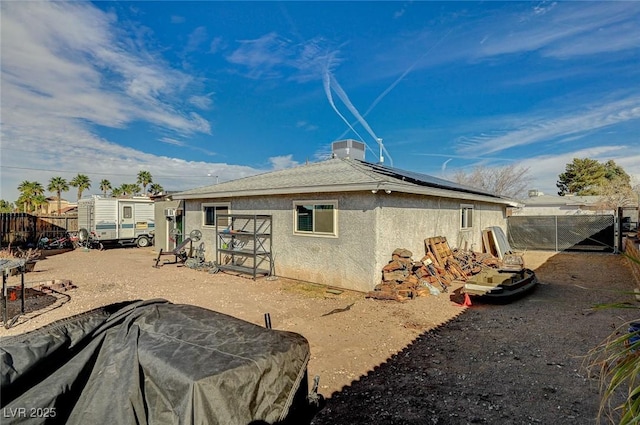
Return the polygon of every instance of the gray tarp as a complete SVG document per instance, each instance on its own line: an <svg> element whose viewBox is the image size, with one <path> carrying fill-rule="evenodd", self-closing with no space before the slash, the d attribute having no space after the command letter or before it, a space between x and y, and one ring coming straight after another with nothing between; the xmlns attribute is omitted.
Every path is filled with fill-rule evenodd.
<svg viewBox="0 0 640 425"><path fill-rule="evenodd" d="M164 300L151 300L111 306L59 321L29 333L0 339L2 423L44 423L48 414L50 423L95 424L248 424L254 421L277 422L287 417L295 396L306 382L306 370L309 357L308 341L299 334L267 329L230 316L193 306L172 304Z"/></svg>

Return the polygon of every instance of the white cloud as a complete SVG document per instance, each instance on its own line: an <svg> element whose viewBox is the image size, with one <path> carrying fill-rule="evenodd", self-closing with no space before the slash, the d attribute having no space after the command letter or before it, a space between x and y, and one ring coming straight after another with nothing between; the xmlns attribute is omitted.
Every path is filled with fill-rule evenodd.
<svg viewBox="0 0 640 425"><path fill-rule="evenodd" d="M227 57L228 62L246 67L248 71L246 77L251 78L283 78L286 74L288 79L299 82L304 82L312 80L320 80L326 70L333 70L340 62L339 51L331 47L331 43L321 37L317 37L298 43L294 43L290 40L280 36L275 31L253 40L243 40L238 42L242 45Z"/></svg>
<svg viewBox="0 0 640 425"><path fill-rule="evenodd" d="M609 160L613 160L627 172L633 179L640 179L640 152L635 146L616 145L618 146L600 146L582 149L573 150L563 153L555 155L542 155L529 158L520 162L519 165L529 168L530 172L534 179L532 188L538 189L548 194L557 194L557 188L554 184L558 181L558 176L565 171L566 165L572 162L574 158L589 158L604 162Z"/></svg>
<svg viewBox="0 0 640 425"><path fill-rule="evenodd" d="M640 96L629 96L623 99L608 101L601 99L598 105L559 115L558 111L548 111L541 113L536 118L522 119L514 123L512 118L505 118L502 128L508 128L499 134L483 134L476 136L460 138L458 151L462 153L483 154L491 154L519 146L552 141L562 138L570 137L574 140L586 135L593 131L609 126L640 119Z"/></svg>
<svg viewBox="0 0 640 425"><path fill-rule="evenodd" d="M103 139L95 133L94 126L99 125L112 128L125 128L137 122L155 125L165 136L160 142L181 146L191 135L211 133L210 123L203 116L189 109L187 105L210 106L207 95L192 94L189 89L194 79L189 75L172 68L154 52L147 50L123 31L115 16L82 2L1 2L2 47L2 95L0 99L2 111L0 173L0 197L12 201L18 197L17 187L21 180L35 180L45 184L56 174L71 180L77 173L87 174L93 181L92 193L98 193L97 184L105 177L115 185L134 181L138 170L150 170L155 180L169 190L180 190L208 183L204 176L213 171L224 180L254 174L259 171L249 167L199 161L188 161L155 155L119 145L115 135L113 141ZM211 151L199 148L205 155L215 155ZM191 99L181 107L181 99Z"/></svg>
<svg viewBox="0 0 640 425"><path fill-rule="evenodd" d="M462 50L477 57L487 57L524 52L538 51L542 56L563 58L622 51L637 48L640 35L640 27L636 24L640 16L640 6L635 2L559 2L546 7L534 6L532 10L524 3L525 11L515 15L511 12L498 12L501 16L493 14L472 24L466 35L477 34L477 39L484 41Z"/></svg>
<svg viewBox="0 0 640 425"><path fill-rule="evenodd" d="M287 155L272 157L269 158L269 162L274 170L277 170L289 168L299 165L298 161L294 161L291 154Z"/></svg>
<svg viewBox="0 0 640 425"><path fill-rule="evenodd" d="M199 49L202 44L208 39L208 35L206 27L202 26L198 26L193 32L189 34L188 39L187 45L185 48L185 52L191 52Z"/></svg>
<svg viewBox="0 0 640 425"><path fill-rule="evenodd" d="M210 93L206 95L194 95L188 98L188 102L192 105L201 109L205 110L210 109L213 103L211 97L215 93Z"/></svg>
<svg viewBox="0 0 640 425"><path fill-rule="evenodd" d="M160 138L159 140L164 143L176 146L180 146L182 147L186 145L183 141L180 141L172 138L166 137L162 137L164 138Z"/></svg>

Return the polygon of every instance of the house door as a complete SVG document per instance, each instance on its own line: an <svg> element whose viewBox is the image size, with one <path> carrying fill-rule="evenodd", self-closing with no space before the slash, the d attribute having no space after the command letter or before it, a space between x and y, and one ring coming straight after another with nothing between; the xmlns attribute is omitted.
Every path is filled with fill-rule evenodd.
<svg viewBox="0 0 640 425"><path fill-rule="evenodd" d="M120 239L127 238L134 238L135 234L134 224L134 216L133 211L134 205L131 203L120 203L120 210L119 237Z"/></svg>

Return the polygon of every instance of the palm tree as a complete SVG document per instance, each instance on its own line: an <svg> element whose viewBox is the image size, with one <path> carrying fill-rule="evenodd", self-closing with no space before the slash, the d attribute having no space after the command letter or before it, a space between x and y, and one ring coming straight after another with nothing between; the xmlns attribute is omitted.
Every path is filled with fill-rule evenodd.
<svg viewBox="0 0 640 425"><path fill-rule="evenodd" d="M39 194L41 195L36 195L32 200L32 204L34 208L34 210L38 211L41 213L45 212L42 207L46 205L48 205L48 201L44 194Z"/></svg>
<svg viewBox="0 0 640 425"><path fill-rule="evenodd" d="M154 195L159 194L157 193L163 192L164 189L163 188L160 184L156 183L152 183L154 184L151 184L148 190L148 192Z"/></svg>
<svg viewBox="0 0 640 425"><path fill-rule="evenodd" d="M142 185L143 193L146 193L146 186L152 182L153 184L151 172L142 170L138 173L137 178L137 183Z"/></svg>
<svg viewBox="0 0 640 425"><path fill-rule="evenodd" d="M4 212L7 213L12 212L14 211L14 207L13 203L7 201L3 199L0 199L0 212Z"/></svg>
<svg viewBox="0 0 640 425"><path fill-rule="evenodd" d="M123 195L123 192L121 187L117 187L113 189L112 190L111 196L114 197L119 197Z"/></svg>
<svg viewBox="0 0 640 425"><path fill-rule="evenodd" d="M83 191L91 187L91 181L88 176L83 174L79 174L71 180L69 184L72 186L77 188L77 199L80 200L82 196Z"/></svg>
<svg viewBox="0 0 640 425"><path fill-rule="evenodd" d="M18 187L18 189L21 193L18 203L22 203L24 212L30 212L32 208L33 200L36 196L44 194L44 189L41 183L35 181L33 182L24 180Z"/></svg>
<svg viewBox="0 0 640 425"><path fill-rule="evenodd" d="M100 183L100 189L103 193L103 194L105 198L108 190L112 190L112 186L109 180L105 179L103 179Z"/></svg>
<svg viewBox="0 0 640 425"><path fill-rule="evenodd" d="M57 176L51 178L48 185L47 189L51 192L56 192L57 197L58 215L61 211L61 193L69 190L69 185L67 181L62 177Z"/></svg>
<svg viewBox="0 0 640 425"><path fill-rule="evenodd" d="M122 195L133 195L138 192L139 192L140 188L137 184L124 183L119 186L119 193Z"/></svg>
<svg viewBox="0 0 640 425"><path fill-rule="evenodd" d="M135 184L126 184L126 193L132 195L132 196L140 192L140 188L137 184L133 183Z"/></svg>

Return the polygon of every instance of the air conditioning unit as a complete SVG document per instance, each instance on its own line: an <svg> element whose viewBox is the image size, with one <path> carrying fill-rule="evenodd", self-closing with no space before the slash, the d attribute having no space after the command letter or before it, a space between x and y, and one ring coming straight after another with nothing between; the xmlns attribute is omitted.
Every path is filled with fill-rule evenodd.
<svg viewBox="0 0 640 425"><path fill-rule="evenodd" d="M176 215L176 209L174 208L166 208L164 211L165 218L166 217L175 217Z"/></svg>

